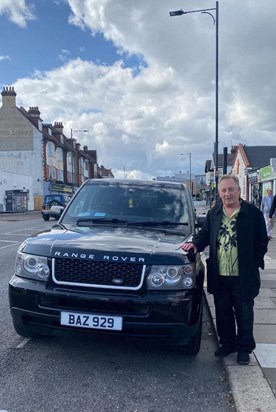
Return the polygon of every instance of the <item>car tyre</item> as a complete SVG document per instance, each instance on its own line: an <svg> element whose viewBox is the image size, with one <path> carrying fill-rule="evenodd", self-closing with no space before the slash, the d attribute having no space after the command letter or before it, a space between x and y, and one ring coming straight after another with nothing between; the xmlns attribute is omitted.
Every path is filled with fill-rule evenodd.
<svg viewBox="0 0 276 412"><path fill-rule="evenodd" d="M49 215L43 215L44 222L45 221L49 221Z"/></svg>
<svg viewBox="0 0 276 412"><path fill-rule="evenodd" d="M196 333L190 340L188 344L184 345L183 344L177 345L173 345L172 347L173 351L180 354L191 355L195 355L199 352L201 344L202 328L202 309L201 307L201 312L199 318L198 327Z"/></svg>

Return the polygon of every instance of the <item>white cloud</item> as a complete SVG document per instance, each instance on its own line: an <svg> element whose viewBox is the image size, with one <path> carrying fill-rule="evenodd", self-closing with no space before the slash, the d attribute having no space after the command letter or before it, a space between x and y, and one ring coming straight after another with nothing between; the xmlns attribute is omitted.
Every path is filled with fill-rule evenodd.
<svg viewBox="0 0 276 412"><path fill-rule="evenodd" d="M59 68L43 72L35 72L33 77L18 79L14 85L19 101L26 107L39 105L43 119L47 122L62 121L69 137L70 128L88 129L90 133L78 134L77 138L80 142L98 150L99 161L118 172L118 178L124 171L124 167L131 168L131 176L153 176L178 172L184 165L180 153L192 153L192 171L203 174L206 160L211 158L215 136L215 27L209 15L190 14L179 17L169 17L169 10L182 8L193 9L216 6L214 1L200 0L187 1L179 0L115 0L67 0L72 10L70 23L90 31L92 36L101 32L106 39L113 41L123 60L109 66L79 59L69 60ZM219 151L241 141L249 145L258 144L275 144L276 120L274 110L276 103L276 76L275 72L276 58L274 41L276 28L274 22L276 3L270 1L244 0L238 4L230 0L220 0L219 49ZM6 8L1 3L0 13L9 13L9 19L17 15L17 24L24 25L33 15L24 2L18 2L19 7L12 6L14 2L5 0ZM146 61L146 67L141 67L138 74L123 65L124 54L131 56L134 52ZM71 57L67 51L61 56Z"/></svg>
<svg viewBox="0 0 276 412"><path fill-rule="evenodd" d="M10 56L8 55L0 55L0 61L11 60Z"/></svg>
<svg viewBox="0 0 276 412"><path fill-rule="evenodd" d="M35 15L33 13L33 8L31 5L27 5L25 0L1 0L0 5L0 15L3 14L7 15L8 19L17 25L24 28L27 24L27 22L35 19Z"/></svg>
<svg viewBox="0 0 276 412"><path fill-rule="evenodd" d="M68 60L70 57L70 51L66 49L61 49L59 56L58 56L60 60L64 62L68 61Z"/></svg>

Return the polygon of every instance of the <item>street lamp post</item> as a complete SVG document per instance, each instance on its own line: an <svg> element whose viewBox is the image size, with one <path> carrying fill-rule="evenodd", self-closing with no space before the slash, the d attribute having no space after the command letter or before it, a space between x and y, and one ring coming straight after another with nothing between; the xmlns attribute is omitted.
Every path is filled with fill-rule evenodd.
<svg viewBox="0 0 276 412"><path fill-rule="evenodd" d="M128 178L128 173L127 169L130 171L134 168L130 167L127 168L125 164L124 166L124 179L127 178Z"/></svg>
<svg viewBox="0 0 276 412"><path fill-rule="evenodd" d="M72 149L71 156L72 154L71 160L72 176L72 191L73 189L74 180L73 182L74 171L74 165L73 158L74 160L73 151ZM80 130L73 130L71 127L71 141L73 138L73 134L76 133L87 133L90 131L86 129Z"/></svg>
<svg viewBox="0 0 276 412"><path fill-rule="evenodd" d="M176 16L180 16L184 14L196 13L200 12L201 13L209 14L213 19L214 23L216 27L216 52L215 63L216 61L215 68L216 73L215 86L215 96L216 94L215 101L215 142L214 146L215 158L215 200L217 200L218 194L218 179L219 175L218 170L218 99L219 67L218 60L219 62L219 3L220 2L216 1L216 7L214 8L199 9L195 10L186 11L180 10L172 11L168 14L173 17ZM216 17L210 12L215 11L215 16Z"/></svg>
<svg viewBox="0 0 276 412"><path fill-rule="evenodd" d="M193 194L192 191L193 193L192 184L192 180L191 165L191 152L187 154L181 153L180 156L189 156L189 184L191 193Z"/></svg>

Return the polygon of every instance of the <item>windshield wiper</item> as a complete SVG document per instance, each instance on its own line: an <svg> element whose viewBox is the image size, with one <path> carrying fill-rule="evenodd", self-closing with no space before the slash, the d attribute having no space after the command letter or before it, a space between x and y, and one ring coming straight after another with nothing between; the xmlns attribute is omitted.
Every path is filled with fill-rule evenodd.
<svg viewBox="0 0 276 412"><path fill-rule="evenodd" d="M108 218L88 217L86 218L78 218L76 221L76 225L81 226L79 225L102 224L106 224L104 223L111 224L123 224L127 226L145 226L149 227L162 226L187 226L190 224L186 222L173 222L165 220L157 221L131 221L115 218Z"/></svg>
<svg viewBox="0 0 276 412"><path fill-rule="evenodd" d="M182 225L187 226L190 224L186 222L180 222L162 221L138 221L136 222L128 222L127 225L142 226L175 226Z"/></svg>
<svg viewBox="0 0 276 412"><path fill-rule="evenodd" d="M87 224L102 224L106 223L119 224L124 224L128 221L115 218L106 218L90 217L88 218L79 218L76 220L76 224L78 225Z"/></svg>

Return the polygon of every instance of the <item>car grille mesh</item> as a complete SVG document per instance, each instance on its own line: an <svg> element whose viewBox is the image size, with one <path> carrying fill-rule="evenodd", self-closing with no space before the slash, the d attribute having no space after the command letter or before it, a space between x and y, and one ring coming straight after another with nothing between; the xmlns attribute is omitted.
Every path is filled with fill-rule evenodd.
<svg viewBox="0 0 276 412"><path fill-rule="evenodd" d="M143 264L131 263L107 262L71 259L55 258L54 261L54 274L53 278L56 283L63 284L71 284L101 287L126 288L134 289L138 288L141 283L143 274Z"/></svg>

